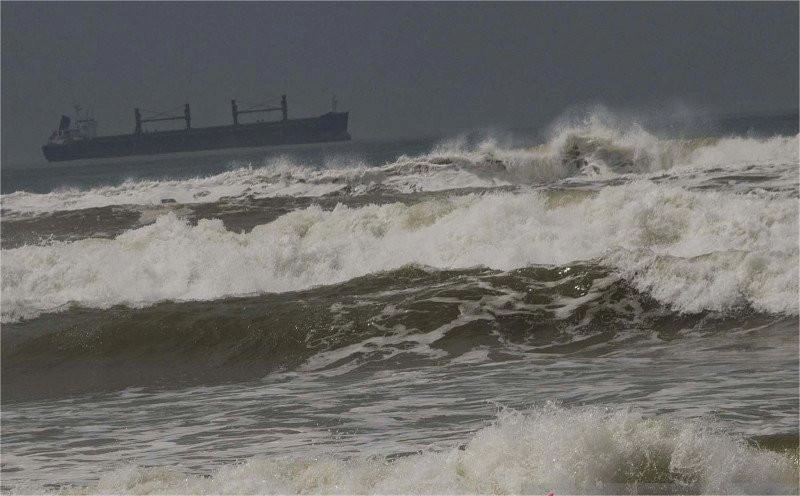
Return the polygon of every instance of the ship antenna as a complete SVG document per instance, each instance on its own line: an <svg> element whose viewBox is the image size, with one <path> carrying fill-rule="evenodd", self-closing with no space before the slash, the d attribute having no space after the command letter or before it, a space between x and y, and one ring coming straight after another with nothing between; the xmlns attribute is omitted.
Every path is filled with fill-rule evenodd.
<svg viewBox="0 0 800 496"><path fill-rule="evenodd" d="M332 98L332 111L334 114L337 110L337 101L335 93Z"/></svg>

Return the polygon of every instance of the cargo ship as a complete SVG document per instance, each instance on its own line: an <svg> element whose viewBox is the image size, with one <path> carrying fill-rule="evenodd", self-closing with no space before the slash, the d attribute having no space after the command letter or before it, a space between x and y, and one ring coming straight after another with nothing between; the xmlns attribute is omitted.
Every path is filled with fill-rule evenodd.
<svg viewBox="0 0 800 496"><path fill-rule="evenodd" d="M257 105L239 109L236 100L230 100L233 120L231 125L195 128L191 127L191 110L189 104L184 104L183 113L179 115L154 114L143 118L142 111L138 108L134 109L135 126L132 134L104 136L97 136L97 123L93 118L80 115L80 108L76 107L76 121L73 125L69 116L62 115L58 128L42 148L45 158L49 161L63 161L95 158L162 154L228 148L255 147L340 141L350 140L347 129L349 112L336 112L336 99L331 111L318 117L290 119L288 115L288 103L284 94L279 105ZM186 122L184 129L149 132L142 127L144 123L181 120ZM239 123L239 117L244 114L281 112L281 120L247 123Z"/></svg>

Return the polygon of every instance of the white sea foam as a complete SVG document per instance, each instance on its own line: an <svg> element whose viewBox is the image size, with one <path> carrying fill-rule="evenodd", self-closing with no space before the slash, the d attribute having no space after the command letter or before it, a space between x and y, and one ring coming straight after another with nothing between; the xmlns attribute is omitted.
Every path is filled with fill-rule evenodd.
<svg viewBox="0 0 800 496"><path fill-rule="evenodd" d="M503 147L491 138L471 147L458 141L442 143L429 153L417 156L402 156L392 163L372 167L362 164L342 168L334 164L318 169L295 163L288 157L277 158L260 167L246 166L208 177L179 180L130 180L118 185L96 187L85 190L72 188L41 194L22 191L4 195L0 199L6 216L23 215L115 205L156 205L169 198L179 203L213 203L224 197L320 196L331 194L361 194L380 189L403 193L409 192L538 184L572 178L612 177L618 174L650 174L672 169L676 172L717 168L740 169L744 165L772 165L798 164L798 137L702 139L698 140L661 140L638 127L623 129L591 121L580 125L559 128L545 144L532 148ZM796 174L787 179L796 184ZM576 153L580 155L579 161L570 158Z"/></svg>
<svg viewBox="0 0 800 496"><path fill-rule="evenodd" d="M260 168L242 167L211 176L180 180L129 180L115 186L102 186L86 190L77 188L67 188L44 194L29 193L23 191L2 195L2 207L10 213L34 213L91 208L112 205L160 205L163 199L172 199L179 203L207 203L219 201L222 197L238 197L252 194L262 196L320 196L340 189L344 185L329 182L320 184L293 180L292 171L306 171L281 160ZM313 176L315 171L307 171L308 176Z"/></svg>
<svg viewBox="0 0 800 496"><path fill-rule="evenodd" d="M707 146L701 146L694 148L685 160L677 165L685 167L708 168L735 164L790 163L797 164L800 159L800 151L798 137L785 137L777 136L764 139L756 139L740 137L733 137L725 138Z"/></svg>
<svg viewBox="0 0 800 496"><path fill-rule="evenodd" d="M636 412L595 408L566 409L549 405L529 412L503 411L494 424L475 433L463 448L425 452L389 461L380 457L344 459L328 455L305 458L253 458L244 463L221 467L210 478L187 474L178 469L165 467L147 468L131 466L108 473L94 486L78 489L80 493L125 494L461 494L544 494L552 490L555 494L614 494L634 492L675 492L789 494L798 491L797 463L787 456L754 448L738 437L727 433L708 421L672 421L665 418L644 418Z"/></svg>
<svg viewBox="0 0 800 496"><path fill-rule="evenodd" d="M124 233L113 239L91 239L9 249L2 252L2 320L8 322L60 309L71 303L100 308L121 304L141 306L165 300L211 300L230 295L297 290L417 263L440 269L482 266L503 270L538 264L564 264L579 260L594 260L611 267L637 287L678 311L723 310L746 303L759 311L796 314L798 297L798 205L795 199L772 200L720 192L693 192L677 187L640 181L591 193L570 194L537 192L471 195L433 200L408 206L400 203L351 208L341 205L328 212L316 206L291 212L246 234L227 231L220 220L202 220L194 227L172 214L160 217L154 224Z"/></svg>

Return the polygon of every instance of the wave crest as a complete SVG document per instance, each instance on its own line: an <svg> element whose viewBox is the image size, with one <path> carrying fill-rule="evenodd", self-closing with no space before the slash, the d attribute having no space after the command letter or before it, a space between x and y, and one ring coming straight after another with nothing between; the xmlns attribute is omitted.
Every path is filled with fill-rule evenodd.
<svg viewBox="0 0 800 496"><path fill-rule="evenodd" d="M117 205L160 205L164 199L184 204L216 202L228 198L254 198L291 196L359 195L387 191L395 193L537 185L572 179L612 178L621 174L638 176L669 171L680 174L721 169L731 173L756 166L777 167L779 179L796 187L796 165L800 160L797 136L705 138L695 139L662 139L635 125L624 128L599 119L590 118L586 122L558 127L544 144L532 147L503 146L497 139L487 139L473 145L458 139L439 144L428 153L415 156L400 156L393 162L384 165L357 163L346 166L329 163L323 169L297 163L290 157L275 158L260 166L247 165L212 176L179 180L130 180L118 185L103 186L85 190L73 188L42 194L21 191L4 195L1 199L4 217Z"/></svg>
<svg viewBox="0 0 800 496"><path fill-rule="evenodd" d="M413 204L366 205L355 209L340 205L330 212L315 206L291 212L246 234L227 231L220 220L202 220L194 227L172 214L160 217L154 224L124 233L111 240L91 239L3 250L2 295L2 319L7 322L59 309L71 303L100 308L121 304L141 306L164 300L211 300L227 296L296 290L416 264L445 269L481 266L504 270L535 265L561 265L580 260L597 259L663 303L685 312L734 307L743 303L767 312L796 314L798 289L798 206L795 200L771 200L724 193L700 193L641 181L592 193L533 192L521 194L468 195Z"/></svg>
<svg viewBox="0 0 800 496"><path fill-rule="evenodd" d="M547 405L525 413L508 410L500 413L495 423L479 431L461 448L392 458L376 457L345 460L325 455L307 459L279 458L253 458L242 464L222 467L209 478L185 474L178 469L127 467L104 476L97 485L83 490L88 493L189 494L287 494L310 493L392 494L543 494L553 490L557 494L692 493L733 494L737 493L788 494L797 492L797 461L781 454L757 449L742 439L726 433L707 421L673 421L663 418L644 418L633 411L595 408L568 409Z"/></svg>

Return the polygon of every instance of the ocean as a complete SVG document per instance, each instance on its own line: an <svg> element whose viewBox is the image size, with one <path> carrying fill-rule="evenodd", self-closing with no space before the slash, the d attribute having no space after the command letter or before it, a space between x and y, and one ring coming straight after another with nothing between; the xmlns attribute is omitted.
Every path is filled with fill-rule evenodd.
<svg viewBox="0 0 800 496"><path fill-rule="evenodd" d="M471 133L440 138L383 140L42 164L2 164L2 298L2 493L116 494L419 493L631 494L798 494L798 268L798 199L800 175L797 116L747 116L705 129L655 128L594 114L529 133Z"/></svg>

